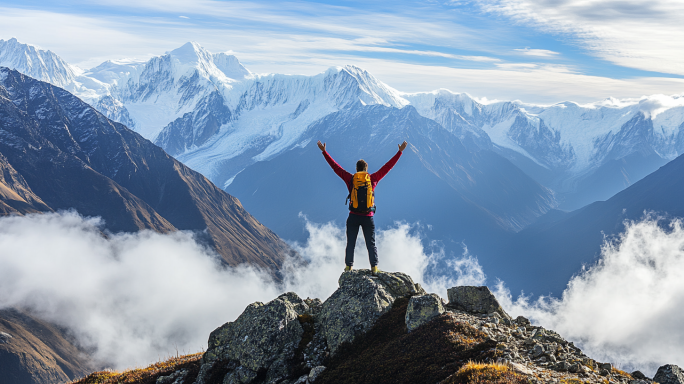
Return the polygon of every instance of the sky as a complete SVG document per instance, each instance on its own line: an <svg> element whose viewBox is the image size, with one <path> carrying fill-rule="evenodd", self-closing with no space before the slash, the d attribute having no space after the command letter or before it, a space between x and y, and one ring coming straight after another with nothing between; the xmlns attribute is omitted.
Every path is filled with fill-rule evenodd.
<svg viewBox="0 0 684 384"><path fill-rule="evenodd" d="M72 64L88 70L106 60L128 58L147 59L178 47L189 41L195 41L213 52L232 52L252 71L258 73L317 74L329 67L351 64L364 68L389 85L403 92L421 92L444 88L482 98L548 104L561 101L591 102L611 97L622 98L656 94L684 94L684 28L679 17L684 11L684 2L677 0L528 0L318 1L251 1L182 0L146 1L117 0L73 1L0 1L0 40L16 37L19 41L51 50Z"/></svg>

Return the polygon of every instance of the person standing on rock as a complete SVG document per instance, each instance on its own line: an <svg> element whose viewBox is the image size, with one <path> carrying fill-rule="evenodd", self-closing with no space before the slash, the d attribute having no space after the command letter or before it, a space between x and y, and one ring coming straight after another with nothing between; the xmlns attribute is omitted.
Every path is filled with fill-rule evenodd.
<svg viewBox="0 0 684 384"><path fill-rule="evenodd" d="M352 175L341 167L326 151L326 144L318 140L317 145L322 152L326 160L333 170L345 183L349 192L348 198L350 213L346 223L346 232L347 242L345 254L345 271L351 271L354 260L354 249L360 226L363 232L371 266L371 272L376 275L379 271L377 249L375 243L375 226L373 217L375 212L374 197L374 191L378 183L394 166L407 146L406 141L398 145L399 150L389 161L376 172L368 175L368 164L363 160L359 160L356 164L356 173Z"/></svg>

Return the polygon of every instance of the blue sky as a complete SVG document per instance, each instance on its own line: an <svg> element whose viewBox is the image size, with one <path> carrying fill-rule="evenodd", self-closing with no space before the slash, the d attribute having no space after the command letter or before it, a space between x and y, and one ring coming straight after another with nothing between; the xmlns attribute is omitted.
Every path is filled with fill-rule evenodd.
<svg viewBox="0 0 684 384"><path fill-rule="evenodd" d="M487 99L520 99L528 102L549 103L566 100L589 102L609 97L626 98L658 93L679 94L684 93L684 29L679 15L684 14L684 2L677 0L633 1L619 0L510 0L392 1L333 1L247 2L206 0L198 1L147 1L115 0L46 2L34 1L13 2L0 0L0 39L15 38L55 52L69 62L86 69L109 59L133 58L146 59L173 49L188 41L196 41L213 52L231 51L252 71L262 73L316 74L333 65L355 64L368 70L383 81L400 91L414 92L445 88Z"/></svg>

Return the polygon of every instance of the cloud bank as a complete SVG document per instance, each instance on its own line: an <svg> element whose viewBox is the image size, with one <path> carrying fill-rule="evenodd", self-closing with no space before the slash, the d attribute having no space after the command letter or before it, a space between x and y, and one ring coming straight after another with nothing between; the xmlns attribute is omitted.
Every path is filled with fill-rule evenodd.
<svg viewBox="0 0 684 384"><path fill-rule="evenodd" d="M88 349L99 363L119 369L146 364L177 353L191 353L205 348L209 332L226 322L234 320L250 302L267 302L285 291L295 291L301 296L325 299L335 290L343 265L345 238L343 230L331 224L306 223L310 236L307 243L294 245L309 263L302 265L290 260L286 261L284 282L277 284L265 273L250 267L227 268L221 266L216 255L196 243L191 233L179 232L163 235L150 231L128 234L101 235L101 219L82 217L71 212L0 218L0 307L24 307L43 318L68 328L84 348ZM377 233L382 270L407 272L429 290L444 296L446 288L463 282L483 284L484 275L476 259L467 255L449 264L453 271L441 271L443 275L434 275L432 269L443 256L440 252L425 253L417 227L406 224L398 224ZM356 264L358 268L368 267L366 249L359 240Z"/></svg>
<svg viewBox="0 0 684 384"><path fill-rule="evenodd" d="M643 221L630 223L625 232L616 239L603 245L601 261L572 278L560 299L543 297L533 302L522 296L515 300L500 282L497 295L511 315L525 315L545 327L553 329L568 339L578 342L586 354L598 360L611 362L629 371L637 369L652 376L662 364L676 364L684 367L684 329L684 280L681 275L684 270L684 227L681 220L673 221L668 228L662 228L655 219L648 218Z"/></svg>

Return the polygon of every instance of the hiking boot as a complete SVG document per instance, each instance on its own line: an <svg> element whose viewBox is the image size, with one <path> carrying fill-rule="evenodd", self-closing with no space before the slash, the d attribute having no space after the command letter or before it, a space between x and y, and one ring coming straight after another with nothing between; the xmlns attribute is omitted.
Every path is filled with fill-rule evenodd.
<svg viewBox="0 0 684 384"><path fill-rule="evenodd" d="M344 270L346 272L350 272L352 270L352 266L346 266Z"/></svg>
<svg viewBox="0 0 684 384"><path fill-rule="evenodd" d="M377 275L380 271L377 266L373 266L372 265L371 270L372 275L377 276Z"/></svg>

